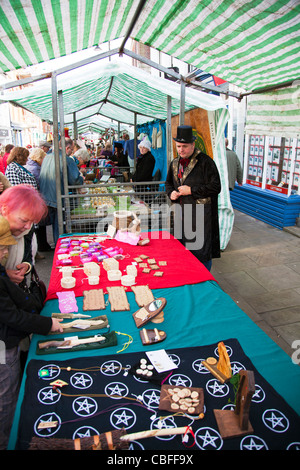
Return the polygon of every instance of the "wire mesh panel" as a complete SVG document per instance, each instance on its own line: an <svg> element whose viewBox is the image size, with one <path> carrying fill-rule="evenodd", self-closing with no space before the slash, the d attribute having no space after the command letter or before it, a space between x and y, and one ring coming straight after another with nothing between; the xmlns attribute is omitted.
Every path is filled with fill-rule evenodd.
<svg viewBox="0 0 300 470"><path fill-rule="evenodd" d="M87 183L83 186L73 186L69 187L69 196L63 196L64 216L64 233L99 233L106 232L108 227L114 221L114 212L124 210L133 212L139 220L142 231L159 230L166 230L172 233L172 213L169 201L165 191L165 186L164 182L123 183L116 182L114 178L105 183Z"/></svg>

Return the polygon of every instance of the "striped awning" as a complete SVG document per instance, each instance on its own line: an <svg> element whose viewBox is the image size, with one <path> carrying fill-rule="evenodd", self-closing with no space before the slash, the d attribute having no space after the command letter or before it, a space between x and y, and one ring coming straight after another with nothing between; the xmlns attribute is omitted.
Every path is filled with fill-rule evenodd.
<svg viewBox="0 0 300 470"><path fill-rule="evenodd" d="M119 0L0 0L0 71L5 72L57 58L120 38L131 38L141 43L145 44L249 91L293 81L299 77L300 53L299 28L300 18L300 0Z"/></svg>
<svg viewBox="0 0 300 470"><path fill-rule="evenodd" d="M248 99L247 106L247 118L245 130L246 134L291 137L295 137L300 138L300 81L295 81L293 86L277 90L267 93L251 95Z"/></svg>
<svg viewBox="0 0 300 470"><path fill-rule="evenodd" d="M118 62L110 62L99 67L98 63L93 63L57 76L57 89L62 92L65 124L72 123L76 112L76 120L79 126L81 121L90 117L102 117L129 125L140 124L157 119L167 120L168 110L168 96L171 97L171 112L173 116L179 114L181 105L180 94L180 84L156 77L137 67ZM52 107L52 96L51 79L44 79L20 90L4 90L0 96L0 101L9 101L26 109L46 121L52 122L53 118ZM185 111L198 107L210 111L222 110L228 115L225 101L218 96L208 94L188 87L185 96Z"/></svg>

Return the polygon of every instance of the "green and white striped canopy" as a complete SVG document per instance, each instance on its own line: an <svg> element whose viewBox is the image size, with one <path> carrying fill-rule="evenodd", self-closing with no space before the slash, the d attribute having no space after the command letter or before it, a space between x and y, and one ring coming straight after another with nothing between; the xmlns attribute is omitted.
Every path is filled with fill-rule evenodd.
<svg viewBox="0 0 300 470"><path fill-rule="evenodd" d="M300 52L299 30L300 16L300 0L109 0L0 0L0 71L5 72L57 58L120 38L131 38L181 60L249 91L292 81L299 78ZM135 22L132 21L140 10Z"/></svg>
<svg viewBox="0 0 300 470"><path fill-rule="evenodd" d="M93 116L100 116L129 125L140 124L157 119L167 120L167 96L171 97L171 113L176 116L180 111L180 84L158 77L153 76L141 69L122 62L111 62L101 65L93 63L57 76L57 89L62 91L64 114L64 123L73 123L73 113L76 113L76 120L79 124L83 120ZM33 113L45 121L52 122L53 118L52 109L52 91L50 79L45 79L21 90L5 90L0 96L0 101L9 101L22 107ZM211 112L222 110L227 114L226 102L218 96L208 94L188 87L185 96L185 111L198 107Z"/></svg>

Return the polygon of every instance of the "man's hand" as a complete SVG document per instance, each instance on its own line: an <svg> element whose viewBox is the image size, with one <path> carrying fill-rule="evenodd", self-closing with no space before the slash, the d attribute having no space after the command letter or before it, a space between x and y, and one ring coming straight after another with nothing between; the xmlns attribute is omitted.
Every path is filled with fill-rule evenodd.
<svg viewBox="0 0 300 470"><path fill-rule="evenodd" d="M191 195L191 187L186 185L185 185L178 187L178 190L180 194L180 195L184 196L189 195Z"/></svg>

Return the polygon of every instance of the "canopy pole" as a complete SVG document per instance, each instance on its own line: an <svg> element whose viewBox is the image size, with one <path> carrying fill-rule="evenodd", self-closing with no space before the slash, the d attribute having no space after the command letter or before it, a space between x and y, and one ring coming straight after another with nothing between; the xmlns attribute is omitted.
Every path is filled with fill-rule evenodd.
<svg viewBox="0 0 300 470"><path fill-rule="evenodd" d="M62 90L58 90L59 111L60 123L61 139L62 161L63 180L64 186L64 193L65 197L69 193L68 186L68 176L67 171L66 152L65 137L64 128L64 115L63 98L63 94ZM70 202L69 198L65 198L64 202L65 206L66 222L66 228L67 232L70 232Z"/></svg>
<svg viewBox="0 0 300 470"><path fill-rule="evenodd" d="M185 82L182 80L181 79L180 86L181 86L180 91L180 110L179 121L179 125L184 125L185 104Z"/></svg>
<svg viewBox="0 0 300 470"><path fill-rule="evenodd" d="M137 116L135 112L134 114L134 170L136 170L137 150Z"/></svg>
<svg viewBox="0 0 300 470"><path fill-rule="evenodd" d="M63 234L63 221L62 208L61 185L60 166L59 149L58 126L58 114L57 91L57 77L55 71L51 77L52 99L53 125L53 148L55 163L56 190L57 202L57 207L58 227L59 235Z"/></svg>
<svg viewBox="0 0 300 470"><path fill-rule="evenodd" d="M171 110L171 106L172 98L168 94L167 99L167 168L169 168L169 166L172 160L172 136L171 117L172 119Z"/></svg>
<svg viewBox="0 0 300 470"><path fill-rule="evenodd" d="M73 140L75 140L76 141L78 137L77 126L76 116L76 112L73 112Z"/></svg>

